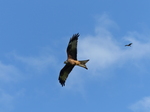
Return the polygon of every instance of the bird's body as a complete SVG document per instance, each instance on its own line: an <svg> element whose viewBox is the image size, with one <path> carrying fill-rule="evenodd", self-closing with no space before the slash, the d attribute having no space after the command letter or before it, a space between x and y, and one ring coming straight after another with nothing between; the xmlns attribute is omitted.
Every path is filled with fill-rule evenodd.
<svg viewBox="0 0 150 112"><path fill-rule="evenodd" d="M67 60L63 63L66 64L62 69L60 72L59 78L58 79L62 86L65 86L65 82L69 74L72 70L74 67L75 66L77 65L86 69L87 69L86 65L85 65L89 60L78 61L77 58L77 41L79 36L78 32L77 34L74 34L70 40L67 48Z"/></svg>
<svg viewBox="0 0 150 112"><path fill-rule="evenodd" d="M79 65L81 63L79 61L72 59L67 59L66 63L67 61L66 65L68 63L72 65Z"/></svg>

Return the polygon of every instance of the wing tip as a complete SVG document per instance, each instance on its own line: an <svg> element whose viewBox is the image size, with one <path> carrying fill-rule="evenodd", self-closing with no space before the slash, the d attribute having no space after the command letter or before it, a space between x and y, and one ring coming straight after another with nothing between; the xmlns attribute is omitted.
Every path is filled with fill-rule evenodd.
<svg viewBox="0 0 150 112"><path fill-rule="evenodd" d="M78 40L78 37L81 35L78 33L74 34L73 35L70 39L70 42L76 40Z"/></svg>
<svg viewBox="0 0 150 112"><path fill-rule="evenodd" d="M81 35L79 33L73 34L72 38L73 37L76 36L74 37L79 37Z"/></svg>
<svg viewBox="0 0 150 112"><path fill-rule="evenodd" d="M64 85L65 87L65 81L64 81L60 79L59 80L59 81L63 88Z"/></svg>

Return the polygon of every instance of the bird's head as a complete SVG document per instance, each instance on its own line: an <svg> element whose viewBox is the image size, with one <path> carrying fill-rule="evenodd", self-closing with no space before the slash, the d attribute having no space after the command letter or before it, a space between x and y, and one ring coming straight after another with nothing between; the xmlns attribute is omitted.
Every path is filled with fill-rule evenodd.
<svg viewBox="0 0 150 112"><path fill-rule="evenodd" d="M64 60L64 64L67 64L68 63L67 59L65 62Z"/></svg>

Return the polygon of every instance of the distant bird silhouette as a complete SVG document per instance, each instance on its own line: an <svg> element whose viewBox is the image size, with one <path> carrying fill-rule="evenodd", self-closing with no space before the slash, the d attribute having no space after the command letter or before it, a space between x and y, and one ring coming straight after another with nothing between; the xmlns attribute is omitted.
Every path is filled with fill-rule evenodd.
<svg viewBox="0 0 150 112"><path fill-rule="evenodd" d="M76 34L74 34L70 39L67 49L67 60L63 63L66 64L62 69L61 68L60 74L58 79L61 85L64 86L65 86L65 82L70 72L71 72L75 65L77 65L86 69L89 69L86 67L86 63L90 60L83 60L81 61L77 60L77 43L79 35L78 33Z"/></svg>
<svg viewBox="0 0 150 112"><path fill-rule="evenodd" d="M126 45L124 46L130 46L131 48L132 43L130 43Z"/></svg>

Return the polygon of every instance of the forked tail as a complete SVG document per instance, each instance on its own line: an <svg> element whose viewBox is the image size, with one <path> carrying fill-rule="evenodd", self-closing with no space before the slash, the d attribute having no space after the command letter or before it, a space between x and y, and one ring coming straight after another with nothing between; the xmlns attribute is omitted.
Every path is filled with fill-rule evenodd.
<svg viewBox="0 0 150 112"><path fill-rule="evenodd" d="M79 61L80 63L78 66L82 67L86 69L88 69L86 66L86 64L89 60L90 59L86 60Z"/></svg>

